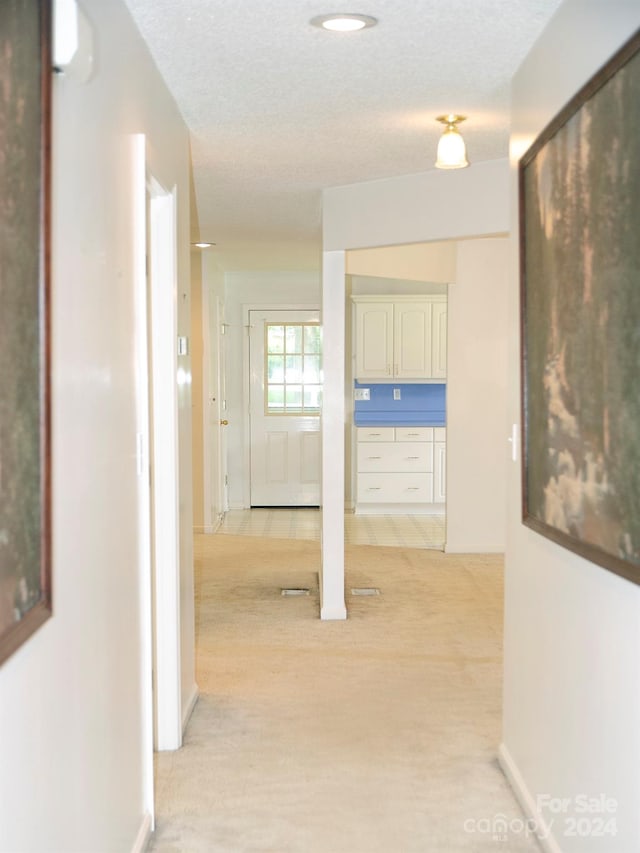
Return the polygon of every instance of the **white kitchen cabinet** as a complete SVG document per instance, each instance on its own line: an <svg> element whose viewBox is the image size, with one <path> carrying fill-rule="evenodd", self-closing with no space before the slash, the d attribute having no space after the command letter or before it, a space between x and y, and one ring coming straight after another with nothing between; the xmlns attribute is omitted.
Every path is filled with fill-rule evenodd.
<svg viewBox="0 0 640 853"><path fill-rule="evenodd" d="M432 312L432 357L431 374L433 378L446 379L447 373L447 300L433 303Z"/></svg>
<svg viewBox="0 0 640 853"><path fill-rule="evenodd" d="M446 338L447 304L445 295L427 295L429 296L392 297L354 296L353 300L355 307L355 377L360 381L430 381L446 379Z"/></svg>
<svg viewBox="0 0 640 853"><path fill-rule="evenodd" d="M356 448L357 471L356 494L356 512L372 514L392 513L401 514L425 514L442 512L444 508L444 477L443 458L435 456L445 447L445 428L421 427L358 427L357 431Z"/></svg>
<svg viewBox="0 0 640 853"><path fill-rule="evenodd" d="M446 500L446 428L434 428L434 493L433 497L434 503L444 503Z"/></svg>
<svg viewBox="0 0 640 853"><path fill-rule="evenodd" d="M358 303L356 305L356 331L355 335L356 353L356 377L361 380L388 378L392 376L394 330L393 325L393 304L377 302L371 303Z"/></svg>

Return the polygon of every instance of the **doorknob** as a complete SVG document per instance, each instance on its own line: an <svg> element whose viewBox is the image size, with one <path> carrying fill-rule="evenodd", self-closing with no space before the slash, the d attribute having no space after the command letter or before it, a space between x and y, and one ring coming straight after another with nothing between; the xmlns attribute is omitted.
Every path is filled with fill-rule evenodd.
<svg viewBox="0 0 640 853"><path fill-rule="evenodd" d="M220 425L224 425L224 426L228 425L229 421L226 419L222 420L220 420Z"/></svg>

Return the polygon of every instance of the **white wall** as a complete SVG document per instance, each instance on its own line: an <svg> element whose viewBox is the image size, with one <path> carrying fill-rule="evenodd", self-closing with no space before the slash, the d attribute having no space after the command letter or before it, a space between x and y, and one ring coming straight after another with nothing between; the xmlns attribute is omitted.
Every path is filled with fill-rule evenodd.
<svg viewBox="0 0 640 853"><path fill-rule="evenodd" d="M28 853L132 850L151 793L143 791L143 745L140 590L138 557L135 392L133 197L133 133L148 133L152 173L169 188L177 184L181 334L188 330L188 141L185 127L120 1L84 0L83 6L95 32L97 65L95 78L85 85L60 75L54 79L52 310L53 332L53 617L0 668L0 851ZM190 444L190 403L186 389L180 398L181 518L187 537L181 544L185 596L190 585L191 491L188 468ZM184 659L182 676L193 681L193 663Z"/></svg>
<svg viewBox="0 0 640 853"><path fill-rule="evenodd" d="M320 306L320 276L318 272L258 272L248 271L225 274L225 321L227 325L225 339L226 356L227 414L229 425L227 432L229 494L229 505L231 509L248 506L248 445L246 440L248 423L247 400L245 400L246 384L248 380L248 365L243 364L248 330L244 327L243 306L252 305L261 307Z"/></svg>
<svg viewBox="0 0 640 853"><path fill-rule="evenodd" d="M602 853L631 853L640 847L640 588L590 563L523 527L520 521L520 466L509 465L508 490L509 501L506 590L503 760L531 811L539 794L569 798L572 810L577 794L606 795L617 800L617 837L572 837L565 835L567 814L542 816L554 819L549 850ZM513 82L512 147L519 154L584 83L640 25L640 4L633 0L569 0L563 4L523 64ZM519 420L518 328L517 297L518 286L517 207L512 207L512 247L510 267L510 417ZM512 197L515 203L516 175L512 168Z"/></svg>
<svg viewBox="0 0 640 853"><path fill-rule="evenodd" d="M447 495L446 552L503 552L505 545L506 509L506 465L508 450L506 438L507 362L508 242L506 238L490 238L457 242L457 279L448 291L447 443Z"/></svg>

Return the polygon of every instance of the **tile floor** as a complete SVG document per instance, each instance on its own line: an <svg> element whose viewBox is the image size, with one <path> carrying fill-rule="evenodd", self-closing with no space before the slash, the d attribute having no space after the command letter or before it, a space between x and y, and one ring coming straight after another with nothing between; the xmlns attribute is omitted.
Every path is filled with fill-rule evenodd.
<svg viewBox="0 0 640 853"><path fill-rule="evenodd" d="M387 515L368 516L345 513L345 541L349 544L367 544L443 550L445 538L445 516ZM226 513L218 532L239 535L250 535L283 538L320 540L320 513L319 509L258 508L247 510L232 510Z"/></svg>

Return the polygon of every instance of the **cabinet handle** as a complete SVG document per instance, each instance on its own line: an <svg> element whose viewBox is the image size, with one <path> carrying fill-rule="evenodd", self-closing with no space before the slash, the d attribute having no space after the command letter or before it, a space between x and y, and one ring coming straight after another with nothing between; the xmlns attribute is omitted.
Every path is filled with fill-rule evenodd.
<svg viewBox="0 0 640 853"><path fill-rule="evenodd" d="M370 491L375 491L380 490L381 487L368 487L367 490Z"/></svg>
<svg viewBox="0 0 640 853"><path fill-rule="evenodd" d="M417 433L407 433L407 436L412 437L417 437L421 434Z"/></svg>
<svg viewBox="0 0 640 853"><path fill-rule="evenodd" d="M377 437L379 437L381 434L379 432L375 433L371 432L367 434L370 436Z"/></svg>
<svg viewBox="0 0 640 853"><path fill-rule="evenodd" d="M404 458L408 461L412 461L417 460L421 457L417 456L411 456Z"/></svg>
<svg viewBox="0 0 640 853"><path fill-rule="evenodd" d="M408 487L407 490L410 491L416 491L420 490L420 487Z"/></svg>
<svg viewBox="0 0 640 853"><path fill-rule="evenodd" d="M378 460L382 458L381 456L369 456L368 459L371 460Z"/></svg>
<svg viewBox="0 0 640 853"><path fill-rule="evenodd" d="M389 375L391 374L391 369L390 365L387 365L387 371L386 369L387 375Z"/></svg>

